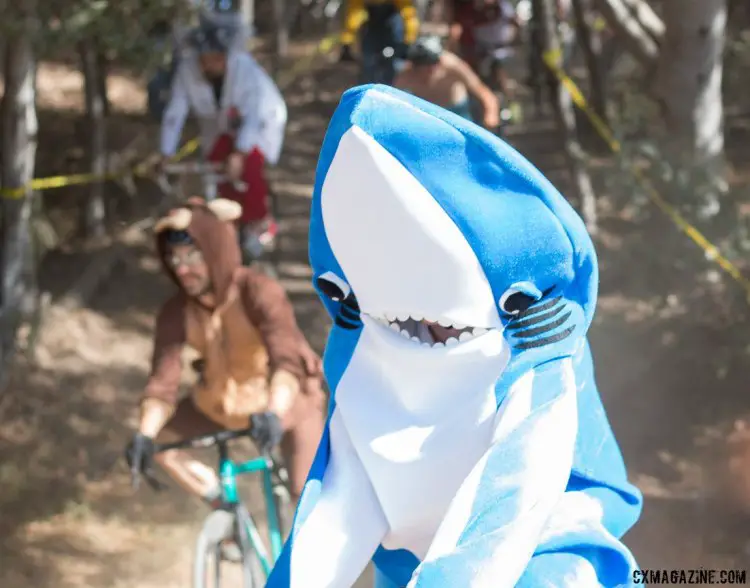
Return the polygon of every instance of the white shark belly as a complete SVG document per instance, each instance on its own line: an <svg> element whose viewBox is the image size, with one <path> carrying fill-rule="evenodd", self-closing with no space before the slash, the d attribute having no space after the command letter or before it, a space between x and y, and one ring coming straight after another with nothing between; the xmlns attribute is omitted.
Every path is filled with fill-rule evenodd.
<svg viewBox="0 0 750 588"><path fill-rule="evenodd" d="M390 530L382 545L390 549L407 549L420 558L424 556L458 489L473 467L490 446L497 410L494 383L478 388L472 386L456 389L451 399L445 397L441 407L431 407L429 413L407 408L397 390L386 386L373 375L371 366L365 361L358 361L356 351L336 390L337 405L358 455L371 481Z"/></svg>

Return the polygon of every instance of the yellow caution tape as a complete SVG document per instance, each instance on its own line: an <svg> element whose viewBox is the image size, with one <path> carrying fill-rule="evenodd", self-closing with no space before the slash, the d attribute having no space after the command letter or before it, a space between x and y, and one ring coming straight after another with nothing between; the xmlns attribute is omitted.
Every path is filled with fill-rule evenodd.
<svg viewBox="0 0 750 588"><path fill-rule="evenodd" d="M708 259L715 262L746 291L749 304L750 302L750 282L731 261L722 254L717 246L713 245L699 230L692 225L679 213L677 209L666 201L643 174L641 170L633 167L632 172L647 195L670 220L697 245L704 251ZM575 83L561 67L562 57L560 50L544 52L543 57L546 64L568 91L573 101L587 116L599 134L605 141L613 152L619 155L622 151L620 143L616 140L612 131L596 112L592 109Z"/></svg>
<svg viewBox="0 0 750 588"><path fill-rule="evenodd" d="M104 174L85 173L34 179L28 185L15 188L0 189L0 197L7 199L21 199L29 190L40 191L75 185L82 185L118 179L129 175L144 176L150 167L143 162L135 166L116 172L111 172ZM333 50L339 43L339 35L335 34L324 38L318 45L315 52L309 56L296 62L279 85L282 89L293 81L302 71L306 70L319 55L326 54ZM187 142L172 160L178 161L196 151L199 145L199 139L195 138Z"/></svg>
<svg viewBox="0 0 750 588"><path fill-rule="evenodd" d="M21 199L29 190L40 191L75 185L82 185L105 181L114 180L131 175L145 177L151 167L144 161L135 166L126 168L120 171L101 174L86 173L33 179L28 185L17 188L0 189L0 197L7 199ZM195 138L189 141L183 146L174 159L179 160L187 156L196 150L199 144L199 140Z"/></svg>

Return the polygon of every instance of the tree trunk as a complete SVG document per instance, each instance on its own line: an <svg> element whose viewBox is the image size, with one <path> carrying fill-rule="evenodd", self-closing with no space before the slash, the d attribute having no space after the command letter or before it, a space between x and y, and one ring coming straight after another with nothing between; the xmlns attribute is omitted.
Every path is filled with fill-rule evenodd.
<svg viewBox="0 0 750 588"><path fill-rule="evenodd" d="M107 90L108 72L109 66L107 57L103 51L98 51L96 56L97 62L97 82L99 86L98 92L103 98L103 104L104 108L103 113L105 117L109 117L111 110L111 106L108 99L108 88Z"/></svg>
<svg viewBox="0 0 750 588"><path fill-rule="evenodd" d="M703 174L719 188L723 174L724 124L722 94L723 56L727 18L727 0L702 0L698 2L685 2L681 0L664 0L663 9L666 31L659 61L654 91L661 106L668 136L665 144L668 158L681 169L686 170L693 177L696 172ZM718 212L718 200L704 203L714 212Z"/></svg>
<svg viewBox="0 0 750 588"><path fill-rule="evenodd" d="M276 56L279 61L283 60L288 55L289 37L290 21L288 17L287 4L286 0L273 0L274 16L274 22L276 42ZM280 63L276 65L281 66Z"/></svg>
<svg viewBox="0 0 750 588"><path fill-rule="evenodd" d="M23 4L23 27L18 33L7 38L5 52L5 91L0 112L2 135L2 186L7 189L21 189L29 184L34 174L37 139L37 117L35 103L36 62L31 40L36 33L35 3L29 0ZM3 199L2 204L2 278L0 318L0 376L15 350L16 332L22 320L34 312L37 299L36 275L37 267L32 235L33 191L27 188L19 197Z"/></svg>
<svg viewBox="0 0 750 588"><path fill-rule="evenodd" d="M96 44L94 40L87 40L80 45L80 52L85 83L85 93L87 124L87 130L89 137L89 153L91 174L102 175L106 172L106 122L105 113L107 98L102 93L102 87L99 69L100 62ZM81 208L81 226L83 234L88 238L101 238L105 236L106 232L105 220L106 216L106 207L104 197L104 181L98 181L91 184L88 197Z"/></svg>
<svg viewBox="0 0 750 588"><path fill-rule="evenodd" d="M601 48L600 37L593 32L587 17L589 3L584 0L573 0L572 5L575 18L577 40L581 45L588 73L589 89L589 98L592 106L602 120L607 121L606 104L606 96L603 78L601 74Z"/></svg>
<svg viewBox="0 0 750 588"><path fill-rule="evenodd" d="M723 67L722 57L724 48L726 21L726 0L704 0L686 3L680 0L664 0L664 14L667 27L660 59L655 92L664 109L665 121L670 135L683 152L687 152L696 162L711 160L722 154L724 144L722 97L721 91Z"/></svg>
<svg viewBox="0 0 750 588"><path fill-rule="evenodd" d="M241 0L240 5L240 11L242 18L246 25L250 28L251 32L254 30L254 10L255 6L254 4L254 0Z"/></svg>
<svg viewBox="0 0 750 588"><path fill-rule="evenodd" d="M596 200L591 181L584 163L584 153L578 140L575 111L570 94L557 80L552 73L548 71L549 86L554 89L553 96L553 107L557 123L564 142L566 159L571 176L581 204L582 217L590 234L594 235L597 231L597 221ZM537 0L534 4L534 9L538 11L538 22L540 26L541 39L544 52L552 52L561 56L561 43L558 30L554 0Z"/></svg>
<svg viewBox="0 0 750 588"><path fill-rule="evenodd" d="M622 39L624 44L637 60L648 69L653 68L658 60L660 43L664 26L658 16L651 8L646 0L595 0L596 7L602 14L610 25ZM685 4L684 0L681 4Z"/></svg>

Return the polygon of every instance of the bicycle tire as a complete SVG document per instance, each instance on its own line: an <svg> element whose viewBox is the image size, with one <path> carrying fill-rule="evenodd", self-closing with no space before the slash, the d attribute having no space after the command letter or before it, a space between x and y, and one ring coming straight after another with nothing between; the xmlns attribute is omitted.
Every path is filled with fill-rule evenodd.
<svg viewBox="0 0 750 588"><path fill-rule="evenodd" d="M220 543L224 540L235 540L239 537L239 544L242 555L243 581L243 588L262 588L265 584L265 577L257 554L246 544L246 540L240 532L240 521L235 513L216 510L208 516L197 538L193 566L192 588L221 588L221 564L223 560ZM208 580L210 572L213 572L213 585L209 585ZM212 560L213 566L209 565Z"/></svg>
<svg viewBox="0 0 750 588"><path fill-rule="evenodd" d="M243 504L237 507L235 521L235 536L238 540L242 552L243 584L243 588L263 588L266 584L267 579L259 558L257 554L251 545L248 537L244 530L249 526L255 526L251 516Z"/></svg>
<svg viewBox="0 0 750 588"><path fill-rule="evenodd" d="M214 588L220 588L220 574L221 558L219 548L220 540L231 538L235 523L234 515L225 511L214 511L206 518L196 541L195 552L193 562L193 573L192 584L193 588L209 588L208 577L210 568L209 563L212 558L214 563Z"/></svg>

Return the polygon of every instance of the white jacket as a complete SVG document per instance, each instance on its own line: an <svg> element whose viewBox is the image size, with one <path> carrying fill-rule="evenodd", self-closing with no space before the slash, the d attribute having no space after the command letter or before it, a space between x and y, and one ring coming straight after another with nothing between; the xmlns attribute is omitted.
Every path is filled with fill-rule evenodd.
<svg viewBox="0 0 750 588"><path fill-rule="evenodd" d="M221 104L217 105L212 86L203 76L196 53L192 51L183 53L172 82L171 97L162 121L160 148L163 155L170 156L175 154L187 115L191 110L199 121L202 150L207 155L218 135L233 131L229 127L229 114L232 107L236 108L241 118L241 127L236 131L235 146L239 151L250 151L256 146L270 164L277 164L282 149L287 115L287 108L280 91L273 81L249 53L243 50L233 50L228 54L227 67L221 99Z"/></svg>

